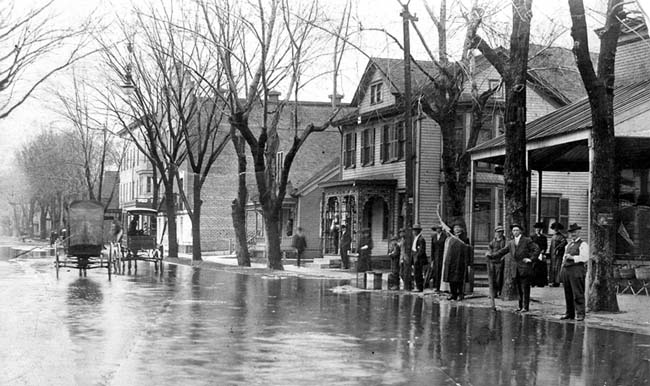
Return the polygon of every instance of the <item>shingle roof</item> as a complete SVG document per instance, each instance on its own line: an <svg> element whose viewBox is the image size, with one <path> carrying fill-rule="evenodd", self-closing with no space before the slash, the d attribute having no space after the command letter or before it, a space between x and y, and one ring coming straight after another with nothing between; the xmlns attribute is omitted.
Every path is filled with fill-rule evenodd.
<svg viewBox="0 0 650 386"><path fill-rule="evenodd" d="M591 111L588 99L586 97L526 124L526 141L529 142L553 137L570 133L591 127ZM650 79L635 84L618 87L614 90L613 108L615 117L645 104L650 107ZM499 148L505 146L505 136L501 135L472 148L468 152L476 152L484 150Z"/></svg>

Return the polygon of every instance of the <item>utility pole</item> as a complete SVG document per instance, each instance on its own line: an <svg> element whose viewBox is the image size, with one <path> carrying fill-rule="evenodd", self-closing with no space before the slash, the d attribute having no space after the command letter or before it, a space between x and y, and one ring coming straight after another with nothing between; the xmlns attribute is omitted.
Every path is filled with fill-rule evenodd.
<svg viewBox="0 0 650 386"><path fill-rule="evenodd" d="M403 10L400 15L403 19L404 73L404 123L406 137L405 150L405 185L406 205L405 222L404 226L407 228L413 226L414 185L414 169L413 138L413 128L411 114L411 93L410 44L409 25L410 21L417 21L417 18L408 11L408 3L403 3Z"/></svg>

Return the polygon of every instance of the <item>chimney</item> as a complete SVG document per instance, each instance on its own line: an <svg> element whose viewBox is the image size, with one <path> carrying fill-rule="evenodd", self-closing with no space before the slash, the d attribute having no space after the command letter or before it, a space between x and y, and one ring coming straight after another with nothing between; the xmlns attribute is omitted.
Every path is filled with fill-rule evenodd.
<svg viewBox="0 0 650 386"><path fill-rule="evenodd" d="M269 91L267 95L268 99L269 102L273 102L275 103L279 102L279 97L281 94L280 92L273 90L271 91Z"/></svg>
<svg viewBox="0 0 650 386"><path fill-rule="evenodd" d="M337 93L335 97L334 98L332 94L328 95L328 97L332 103L332 106L335 107L340 105L344 96L345 95L339 94Z"/></svg>

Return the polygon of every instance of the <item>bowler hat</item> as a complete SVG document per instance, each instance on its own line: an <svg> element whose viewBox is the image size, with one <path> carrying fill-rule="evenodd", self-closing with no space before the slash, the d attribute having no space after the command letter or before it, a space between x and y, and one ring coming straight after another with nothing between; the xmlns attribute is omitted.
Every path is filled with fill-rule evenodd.
<svg viewBox="0 0 650 386"><path fill-rule="evenodd" d="M415 230L422 230L422 228L420 224L419 223L415 223L414 225L413 223L412 229Z"/></svg>
<svg viewBox="0 0 650 386"><path fill-rule="evenodd" d="M545 228L545 224L542 222L536 222L533 227L534 228L540 229L544 229Z"/></svg>
<svg viewBox="0 0 650 386"><path fill-rule="evenodd" d="M550 227L551 229L556 230L560 230L564 229L564 226L559 222L554 222Z"/></svg>
<svg viewBox="0 0 650 386"><path fill-rule="evenodd" d="M523 230L522 226L516 223L514 223L510 225L510 229L512 229L516 227L520 229L521 230Z"/></svg>
<svg viewBox="0 0 650 386"><path fill-rule="evenodd" d="M574 223L570 225L568 229L568 232L571 232L582 229L577 223Z"/></svg>
<svg viewBox="0 0 650 386"><path fill-rule="evenodd" d="M495 232L503 232L504 230L503 226L499 226L501 225L498 226L495 228Z"/></svg>

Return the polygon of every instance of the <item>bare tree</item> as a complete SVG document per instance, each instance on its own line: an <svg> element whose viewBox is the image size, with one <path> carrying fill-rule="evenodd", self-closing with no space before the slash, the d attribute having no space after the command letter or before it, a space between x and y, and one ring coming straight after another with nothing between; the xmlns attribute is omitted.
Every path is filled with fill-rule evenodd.
<svg viewBox="0 0 650 386"><path fill-rule="evenodd" d="M512 4L513 24L510 40L509 56L505 57L494 49L476 32L472 38L473 46L479 49L501 76L505 86L506 101L504 121L505 125L505 140L506 152L504 168L505 196L507 223L527 224L527 186L525 125L526 119L526 87L528 64L528 57L532 0L514 0Z"/></svg>
<svg viewBox="0 0 650 386"><path fill-rule="evenodd" d="M53 75L77 61L91 54L92 51L84 52L91 23L87 19L79 28L65 28L57 26L57 20L52 13L52 0L25 12L18 12L13 1L4 2L0 14L0 119L4 118L27 100L37 88ZM39 66L44 66L45 70L39 72ZM61 59L60 52L67 52Z"/></svg>
<svg viewBox="0 0 650 386"><path fill-rule="evenodd" d="M97 109L90 99L86 82L80 79L73 70L71 95L61 90L52 90L58 102L58 108L54 108L72 127L69 137L69 141L74 144L83 161L83 175L89 199L94 200L104 200L105 209L109 206L112 200L115 186L105 187L104 182L105 172L108 165L119 165L122 159L115 151L114 142L114 136L109 132L106 111ZM109 195L105 197L107 190ZM117 184L117 180L113 183Z"/></svg>
<svg viewBox="0 0 650 386"><path fill-rule="evenodd" d="M283 111L289 106L289 97L297 101L297 92L307 81L301 78L304 74L304 66L315 58L314 48L318 41L313 25L320 16L318 3L290 5L288 1L273 0L267 3L258 2L245 8L237 8L228 1L205 1L201 3L205 21L208 28L208 38L217 49L225 68L231 113L230 122L248 146L252 156L255 178L264 220L268 266L272 269L282 269L280 243L280 212L286 193L289 173L296 154L311 133L325 130L330 122L318 126L311 124L301 130L297 127L298 104L294 102L293 121L294 136L282 165L276 165L276 154L280 145L278 129ZM276 102L271 100L272 91L281 85L288 91L284 100ZM254 110L260 113L256 128L249 121ZM236 202L240 207L245 196L241 190Z"/></svg>
<svg viewBox="0 0 650 386"><path fill-rule="evenodd" d="M160 61L164 60L163 54L176 65L176 72L171 74L167 81L175 86L169 88L170 106L174 113L174 121L169 123L177 128L182 137L186 155L185 159L189 165L191 173L191 200L186 193L184 185L177 176L179 192L185 204L192 223L192 253L194 261L201 261L201 210L202 204L201 191L212 167L230 139L230 131L220 126L227 113L227 106L224 100L222 87L225 83L223 66L218 57L196 32L201 28L199 17L182 14L176 18L172 17L171 10L163 5L162 9L147 15L151 20L152 37L149 41L161 55ZM185 8L191 15L200 15L199 9Z"/></svg>
<svg viewBox="0 0 650 386"><path fill-rule="evenodd" d="M187 148L184 144L184 134L176 122L178 118L174 105L175 93L183 93L181 86L186 70L167 53L173 50L172 43L164 37L162 28L174 28L170 25L162 27L157 19L152 17L153 11L144 13L137 8L133 11L136 17L132 25L122 22L120 26L122 37L117 43L99 39L107 67L112 70L109 89L96 88L106 106L120 124L123 132L137 150L149 160L153 166L155 178L152 207L159 209L157 177L159 177L164 188L164 202L167 221L164 231L168 234L169 256L178 256L177 226L176 222L177 200L174 187L177 183L178 168L184 161L187 155Z"/></svg>
<svg viewBox="0 0 650 386"><path fill-rule="evenodd" d="M568 0L572 22L571 34L574 40L573 49L580 74L587 92L591 110L592 125L591 132L593 155L591 170L591 202L590 247L591 259L588 266L588 308L593 311L619 311L616 295L615 282L613 278L613 262L615 253L616 233L615 220L605 224L597 222L600 214L609 214L614 218L618 208L619 171L615 161L615 135L613 110L616 51L621 30L621 20L626 17L623 0L608 0L605 25L601 31L597 73L594 69L590 55L585 10L582 0Z"/></svg>

